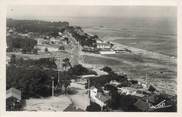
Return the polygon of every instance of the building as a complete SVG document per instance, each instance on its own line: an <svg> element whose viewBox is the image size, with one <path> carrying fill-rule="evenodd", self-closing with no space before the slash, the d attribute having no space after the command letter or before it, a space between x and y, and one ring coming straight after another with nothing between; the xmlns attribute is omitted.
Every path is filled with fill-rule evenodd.
<svg viewBox="0 0 182 117"><path fill-rule="evenodd" d="M9 63L11 60L10 56L6 56L6 64L10 64Z"/></svg>
<svg viewBox="0 0 182 117"><path fill-rule="evenodd" d="M46 39L45 41L43 38L35 38L36 42L37 40L37 45L41 45L45 43Z"/></svg>
<svg viewBox="0 0 182 117"><path fill-rule="evenodd" d="M56 46L44 44L45 45L38 45L34 47L39 50L37 51L40 52L46 52L46 48L48 52L52 52L59 51L59 46Z"/></svg>
<svg viewBox="0 0 182 117"><path fill-rule="evenodd" d="M139 110L143 112L145 112L149 110L149 103L146 102L140 99L138 99L134 104L135 107Z"/></svg>
<svg viewBox="0 0 182 117"><path fill-rule="evenodd" d="M107 43L97 43L97 46L95 46L99 49L110 49L111 47L111 45Z"/></svg>
<svg viewBox="0 0 182 117"><path fill-rule="evenodd" d="M60 40L58 38L52 37L50 39L50 44L59 44L60 42Z"/></svg>
<svg viewBox="0 0 182 117"><path fill-rule="evenodd" d="M98 53L98 49L94 48L95 47L84 46L83 47L82 51L87 52Z"/></svg>
<svg viewBox="0 0 182 117"><path fill-rule="evenodd" d="M122 88L118 88L118 91L120 94L131 95L139 97L144 97L145 96L142 91L139 90L131 87L120 87Z"/></svg>
<svg viewBox="0 0 182 117"><path fill-rule="evenodd" d="M13 97L17 99L17 100L21 100L21 91L17 89L13 88L11 88L7 90L6 93L6 99L11 98L9 97Z"/></svg>
<svg viewBox="0 0 182 117"><path fill-rule="evenodd" d="M103 100L102 102L101 98L100 100L101 96L98 92L97 88L93 87L91 87L90 90L89 94L91 102L93 102L99 105L101 108L106 105L104 102Z"/></svg>
<svg viewBox="0 0 182 117"><path fill-rule="evenodd" d="M99 43L103 43L103 41L102 40L97 38L96 43L98 44Z"/></svg>
<svg viewBox="0 0 182 117"><path fill-rule="evenodd" d="M115 86L116 87L121 84L122 83L120 83L115 80L112 80L108 83L111 85Z"/></svg>
<svg viewBox="0 0 182 117"><path fill-rule="evenodd" d="M27 33L18 33L19 36L25 37L29 37L31 36Z"/></svg>
<svg viewBox="0 0 182 117"><path fill-rule="evenodd" d="M58 32L58 35L61 36L64 34L62 32Z"/></svg>
<svg viewBox="0 0 182 117"><path fill-rule="evenodd" d="M6 93L6 111L17 111L21 110L22 106L23 106L23 102L21 96L21 91L17 89L13 88L11 88L7 90Z"/></svg>
<svg viewBox="0 0 182 117"><path fill-rule="evenodd" d="M116 54L116 52L111 50L101 50L100 49L99 54Z"/></svg>
<svg viewBox="0 0 182 117"><path fill-rule="evenodd" d="M69 38L68 37L64 37L61 41L64 45L66 45L70 43Z"/></svg>

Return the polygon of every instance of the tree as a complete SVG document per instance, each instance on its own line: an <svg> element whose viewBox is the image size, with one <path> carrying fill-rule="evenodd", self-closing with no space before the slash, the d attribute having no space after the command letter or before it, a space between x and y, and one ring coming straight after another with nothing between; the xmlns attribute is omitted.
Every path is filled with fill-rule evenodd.
<svg viewBox="0 0 182 117"><path fill-rule="evenodd" d="M106 66L102 69L102 70L108 73L109 73L113 72L111 68Z"/></svg>
<svg viewBox="0 0 182 117"><path fill-rule="evenodd" d="M150 85L148 90L151 92L157 91L156 90L156 88L151 85Z"/></svg>
<svg viewBox="0 0 182 117"><path fill-rule="evenodd" d="M87 106L86 111L95 112L101 111L101 107L97 104L93 102L92 103L91 101L89 106Z"/></svg>
<svg viewBox="0 0 182 117"><path fill-rule="evenodd" d="M89 74L93 74L97 75L97 73L84 67L80 64L76 65L73 66L73 67L68 70L68 73L72 75L77 75L77 76Z"/></svg>
<svg viewBox="0 0 182 117"><path fill-rule="evenodd" d="M48 48L45 48L45 52L48 52Z"/></svg>
<svg viewBox="0 0 182 117"><path fill-rule="evenodd" d="M131 80L129 81L133 84L138 84L138 81L136 80Z"/></svg>
<svg viewBox="0 0 182 117"><path fill-rule="evenodd" d="M10 59L10 63L13 64L17 63L16 62L16 55L12 54Z"/></svg>
<svg viewBox="0 0 182 117"><path fill-rule="evenodd" d="M48 58L42 58L38 60L24 60L21 58L16 60L16 65L13 65L7 66L6 77L6 85L7 89L14 87L21 90L23 98L35 97L44 96L50 96L51 94L51 77L56 77L54 78L57 79L57 72L55 70L56 66L52 59ZM55 80L55 84L57 84L57 80L56 80Z"/></svg>
<svg viewBox="0 0 182 117"><path fill-rule="evenodd" d="M38 54L38 49L33 49L33 54Z"/></svg>
<svg viewBox="0 0 182 117"><path fill-rule="evenodd" d="M26 54L27 52L27 50L26 49L22 49L22 54Z"/></svg>
<svg viewBox="0 0 182 117"><path fill-rule="evenodd" d="M30 67L32 68L25 66L18 67L14 66L9 66L8 65L7 70L6 79L7 77L6 85L7 89L14 87L21 90L23 98L35 97L46 96L50 96L51 94L51 79L47 71L44 70L44 71L40 68L36 66ZM53 73L53 72L54 71L50 72ZM54 73L56 74L55 71Z"/></svg>
<svg viewBox="0 0 182 117"><path fill-rule="evenodd" d="M95 39L99 38L98 35L94 35L93 38Z"/></svg>
<svg viewBox="0 0 182 117"><path fill-rule="evenodd" d="M68 58L66 58L62 60L63 62L62 66L64 70L65 71L66 71L68 67L72 68L72 66L70 62L70 59Z"/></svg>
<svg viewBox="0 0 182 117"><path fill-rule="evenodd" d="M60 45L59 50L65 50L65 47L63 46L61 46Z"/></svg>

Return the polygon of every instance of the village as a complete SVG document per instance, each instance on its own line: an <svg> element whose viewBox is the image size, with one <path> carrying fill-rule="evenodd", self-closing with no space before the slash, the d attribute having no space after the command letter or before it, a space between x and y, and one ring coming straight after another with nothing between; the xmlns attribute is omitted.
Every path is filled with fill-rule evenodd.
<svg viewBox="0 0 182 117"><path fill-rule="evenodd" d="M42 77L36 83L30 81L26 83L33 84L29 87L25 86L18 86L17 84L10 83L14 76L7 74L10 79L7 79L7 91L6 102L8 111L14 111L18 110L27 111L100 111L119 111L150 112L157 111L155 112L176 110L176 96L174 96L163 93L151 84L146 75L145 81L130 80L124 72L119 74L115 72L108 66L102 66L102 68L95 68L89 67L84 63L82 55L92 54L93 55L108 55L117 54L121 52L128 53L133 52L127 48L117 48L114 43L108 41L104 41L95 35L90 35L86 33L79 27L72 27L67 24L65 24L62 29L46 33L44 32L38 33L29 31L21 32L22 28L18 30L18 25L12 26L11 25L7 27L7 51L6 66L11 70L18 69L20 73L26 72L30 74L28 78L37 79L32 77ZM19 77L26 77L26 75L14 75L18 78L16 82L22 83L27 79L20 80ZM33 102L37 107L36 101L41 102L40 106L35 108L31 102L33 100ZM43 86L38 89L36 89L35 85ZM50 93L42 92L44 88ZM40 76L37 72L40 70ZM42 94L42 96L37 96L38 94ZM61 107L59 106L65 104L66 105ZM30 89L31 93L27 93ZM53 74L52 77L48 75ZM33 73L37 73L37 76ZM27 97L23 95L25 93ZM35 98L35 99L28 99L30 98ZM47 102L43 101L47 99ZM27 72L26 69L30 70ZM46 95L44 99L42 98ZM65 99L64 101L60 99ZM24 28L26 28L25 24Z"/></svg>

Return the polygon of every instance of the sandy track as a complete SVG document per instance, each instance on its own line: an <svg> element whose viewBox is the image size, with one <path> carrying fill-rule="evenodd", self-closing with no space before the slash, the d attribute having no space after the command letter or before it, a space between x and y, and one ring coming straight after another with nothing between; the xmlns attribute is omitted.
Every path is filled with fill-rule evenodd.
<svg viewBox="0 0 182 117"><path fill-rule="evenodd" d="M86 94L87 90L85 89L85 85L77 83L78 82L72 82L70 86L70 88L77 89L78 92L77 93L73 95L69 95L69 97L73 104L76 108L79 108L83 110L86 110L87 106L90 104L90 100L87 93Z"/></svg>
<svg viewBox="0 0 182 117"><path fill-rule="evenodd" d="M24 107L24 111L62 111L72 103L70 99L66 96L62 95L57 97L41 98L39 99L35 98L31 98L26 100L26 106Z"/></svg>

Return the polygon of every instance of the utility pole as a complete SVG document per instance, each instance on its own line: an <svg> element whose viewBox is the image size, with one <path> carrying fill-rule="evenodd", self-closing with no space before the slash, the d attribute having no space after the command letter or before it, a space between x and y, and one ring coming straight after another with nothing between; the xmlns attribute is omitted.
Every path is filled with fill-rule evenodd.
<svg viewBox="0 0 182 117"><path fill-rule="evenodd" d="M58 73L57 72L58 78L57 82L59 85L60 79L60 66L61 62L60 57L56 57L57 59L57 63L55 60L55 62L57 66L57 71Z"/></svg>
<svg viewBox="0 0 182 117"><path fill-rule="evenodd" d="M146 73L146 78L147 90L149 88L148 77L147 71Z"/></svg>
<svg viewBox="0 0 182 117"><path fill-rule="evenodd" d="M54 77L51 77L52 83L52 98L54 95Z"/></svg>
<svg viewBox="0 0 182 117"><path fill-rule="evenodd" d="M87 81L88 83L88 88L87 86L88 89L88 93L90 98L90 79L88 77Z"/></svg>

